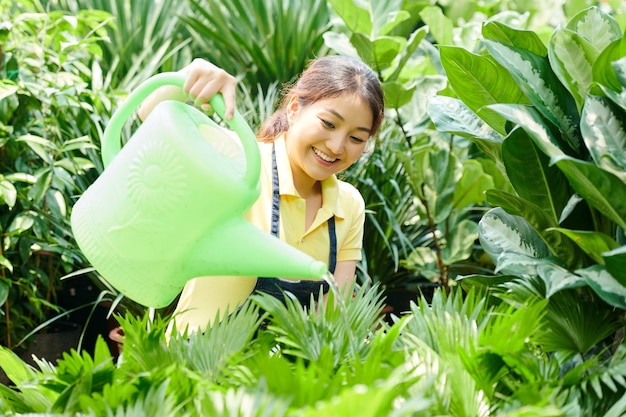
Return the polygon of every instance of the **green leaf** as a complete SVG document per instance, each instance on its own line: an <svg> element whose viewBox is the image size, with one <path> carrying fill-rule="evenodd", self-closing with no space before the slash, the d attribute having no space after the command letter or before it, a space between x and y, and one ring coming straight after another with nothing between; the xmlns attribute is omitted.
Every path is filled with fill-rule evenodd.
<svg viewBox="0 0 626 417"><path fill-rule="evenodd" d="M551 157L557 155L562 155L564 152L561 147L564 143L560 139L558 132L555 127L542 116L541 113L531 106L499 104L495 104L489 107L496 111L511 121L518 125L528 133L542 152Z"/></svg>
<svg viewBox="0 0 626 417"><path fill-rule="evenodd" d="M569 91L564 88L551 68L547 57L537 55L527 50L505 45L490 41L485 41L487 48L493 57L511 73L521 89L544 117L557 126L571 148L577 155L584 154L584 150L580 136L579 125L579 116L575 100Z"/></svg>
<svg viewBox="0 0 626 417"><path fill-rule="evenodd" d="M552 253L559 257L560 260L568 266L577 266L582 261L580 251L577 246L567 238L563 237L560 233L550 230L558 225L557 221L551 217L543 210L535 204L517 196L498 190L487 190L487 201L493 206L498 206L502 208L512 215L520 216L526 219L528 222L541 237L550 249Z"/></svg>
<svg viewBox="0 0 626 417"><path fill-rule="evenodd" d="M591 156L599 167L614 174L626 182L626 112L604 97L589 95L585 103L581 119L581 133Z"/></svg>
<svg viewBox="0 0 626 417"><path fill-rule="evenodd" d="M509 72L495 61L492 57L473 54L463 48L447 46L440 46L441 63L445 70L450 84L464 104L479 116L500 134L504 135L506 131L506 119L494 111L484 106L499 103L512 103L525 104L530 103Z"/></svg>
<svg viewBox="0 0 626 417"><path fill-rule="evenodd" d="M479 239L483 249L497 266L497 270L503 273L508 273L502 267L501 261L515 258L511 255L518 255L534 268L538 260L550 256L550 250L528 221L522 217L509 214L500 207L497 207L488 211L481 219L479 223ZM517 275L518 269L511 271L512 275Z"/></svg>
<svg viewBox="0 0 626 417"><path fill-rule="evenodd" d="M350 30L355 33L360 33L368 35L372 34L373 24L369 10L359 6L358 2L354 0L330 0L329 2L337 15L339 16Z"/></svg>
<svg viewBox="0 0 626 417"><path fill-rule="evenodd" d="M413 55L417 50L421 42L426 36L428 33L428 28L424 26L413 31L407 41L406 46L400 53L398 61L394 61L394 65L396 65L396 69L390 74L383 74L383 89L385 83L391 81L396 81L404 69L407 63L412 59ZM385 100L390 99L393 97L385 96Z"/></svg>
<svg viewBox="0 0 626 417"><path fill-rule="evenodd" d="M20 235L28 230L33 227L34 223L33 213L29 212L22 212L17 215L13 220L5 232L10 235Z"/></svg>
<svg viewBox="0 0 626 417"><path fill-rule="evenodd" d="M453 206L456 208L463 208L475 204L482 204L485 200L485 190L494 188L494 182L491 176L487 174L483 171L483 165L477 160L471 159L462 161L463 169L463 173L457 185L455 190Z"/></svg>
<svg viewBox="0 0 626 417"><path fill-rule="evenodd" d="M471 220L466 219L454 225L453 231L450 235L445 246L442 250L442 258L444 265L448 266L467 259L472 255L476 239L478 239L478 224Z"/></svg>
<svg viewBox="0 0 626 417"><path fill-rule="evenodd" d="M449 45L453 44L453 23L442 11L438 6L427 6L418 14L429 28L431 34L439 45Z"/></svg>
<svg viewBox="0 0 626 417"><path fill-rule="evenodd" d="M626 184L614 175L596 166L592 163L580 161L570 157L563 156L553 158L553 162L565 173L573 189L589 203L593 207L617 224L626 229Z"/></svg>
<svg viewBox="0 0 626 417"><path fill-rule="evenodd" d="M618 92L622 91L622 86L618 80L612 63L619 60L622 56L621 45L622 47L623 40L616 40L601 52L597 59L593 64L592 69L593 80L598 83L614 92Z"/></svg>
<svg viewBox="0 0 626 417"><path fill-rule="evenodd" d="M29 189L28 194L28 198L37 204L41 202L46 192L50 187L52 180L52 169L46 168L42 172L37 173L37 180L33 186Z"/></svg>
<svg viewBox="0 0 626 417"><path fill-rule="evenodd" d="M395 59L406 46L406 39L402 37L392 36L379 37L372 41L368 36L361 33L355 33L351 35L350 41L354 46L363 60L379 72L384 70L390 67Z"/></svg>
<svg viewBox="0 0 626 417"><path fill-rule="evenodd" d="M4 80L0 80L0 100L2 100L14 94L18 91L18 87L13 83L7 82Z"/></svg>
<svg viewBox="0 0 626 417"><path fill-rule="evenodd" d="M9 286L7 283L3 282L0 281L0 305L4 305L8 298L9 290ZM8 259L7 260L4 256L0 256L0 265L6 268L10 272L14 271L13 270L12 266Z"/></svg>
<svg viewBox="0 0 626 417"><path fill-rule="evenodd" d="M584 278L589 286L594 290L597 295L610 305L619 309L626 310L626 287L619 282L606 270L605 266L599 265L594 265L584 269L574 271L579 275Z"/></svg>
<svg viewBox="0 0 626 417"><path fill-rule="evenodd" d="M608 272L618 281L621 285L626 286L626 246L622 246L609 251L603 254L604 258L604 263Z"/></svg>
<svg viewBox="0 0 626 417"><path fill-rule="evenodd" d="M524 130L517 128L512 131L509 136L505 138L502 147L502 157L508 178L519 196L544 210L554 224L558 223L561 214L569 199L570 194L567 179L557 167L551 166L549 158L541 152Z"/></svg>
<svg viewBox="0 0 626 417"><path fill-rule="evenodd" d="M547 52L547 48L536 33L532 31L519 29L510 26L498 21L492 20L484 24L482 30L483 37L487 40L498 42L502 44L524 49L539 56L546 56Z"/></svg>
<svg viewBox="0 0 626 417"><path fill-rule="evenodd" d="M588 44L593 46L598 53L606 48L610 43L623 37L623 31L618 22L610 15L604 12L598 6L592 6L580 12L570 19L567 24L567 28L577 33L582 38L586 40Z"/></svg>
<svg viewBox="0 0 626 417"><path fill-rule="evenodd" d="M14 207L17 200L17 191L15 187L11 182L3 179L0 183L0 201L7 205L10 209Z"/></svg>
<svg viewBox="0 0 626 417"><path fill-rule="evenodd" d="M417 87L414 85L408 88L403 84L395 81L393 82L386 82L382 84L382 86L385 98L385 106L389 108L397 109L401 107L410 102Z"/></svg>
<svg viewBox="0 0 626 417"><path fill-rule="evenodd" d="M596 262L600 264L605 264L603 253L619 247L616 241L605 234L600 232L573 230L560 228L553 228L552 230L558 231L568 237Z"/></svg>
<svg viewBox="0 0 626 417"><path fill-rule="evenodd" d="M626 87L626 57L624 57L616 61L612 62L613 69L615 70L615 74L622 87Z"/></svg>
<svg viewBox="0 0 626 417"><path fill-rule="evenodd" d="M578 109L582 108L586 95L589 91L593 78L592 66L595 61L596 56L588 56L587 50L592 49L583 43L587 42L575 33L563 28L555 30L550 39L548 53L552 67L556 75L560 80L572 94L576 102Z"/></svg>
<svg viewBox="0 0 626 417"><path fill-rule="evenodd" d="M537 265L537 275L542 278L546 286L546 298L549 298L558 292L568 289L580 288L587 285L586 281L581 277L573 273L569 270L553 262L548 260Z"/></svg>

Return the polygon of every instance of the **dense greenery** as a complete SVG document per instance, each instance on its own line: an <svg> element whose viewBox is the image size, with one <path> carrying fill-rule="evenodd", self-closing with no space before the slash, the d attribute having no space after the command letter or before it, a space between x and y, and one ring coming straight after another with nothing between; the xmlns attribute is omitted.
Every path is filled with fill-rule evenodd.
<svg viewBox="0 0 626 417"><path fill-rule="evenodd" d="M7 415L56 413L70 415L187 415L306 416L310 415L469 416L618 416L626 413L626 361L623 344L623 313L626 307L624 270L626 78L625 10L620 1L591 5L581 1L527 2L450 2L329 0L294 8L292 0L211 2L175 0L156 2L46 1L0 2L0 228L2 235L0 302L3 307L0 364L17 386L0 386L0 411ZM101 171L98 137L121 98L150 75L179 68L195 56L205 56L240 77L239 108L253 127L271 111L282 83L291 81L311 57L329 52L363 57L376 71L384 87L388 112L375 149L343 176L361 190L368 207L364 253L358 274L364 289L355 298L327 309L310 309L257 296L243 308L202 335L165 338L167 311L119 316L125 332L124 353L118 363L101 341L94 352L69 353L59 364L40 362L38 371L28 367L9 349L45 319L60 313L54 299L62 275L88 273L97 280L73 242L68 222L72 204ZM442 288L384 322L381 310L392 291L421 288L429 281ZM259 307L267 313L268 328L258 331Z"/></svg>

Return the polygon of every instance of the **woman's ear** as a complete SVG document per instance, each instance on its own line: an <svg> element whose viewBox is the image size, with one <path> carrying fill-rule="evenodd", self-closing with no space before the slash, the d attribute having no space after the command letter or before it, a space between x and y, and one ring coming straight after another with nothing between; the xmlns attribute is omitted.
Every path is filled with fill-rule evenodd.
<svg viewBox="0 0 626 417"><path fill-rule="evenodd" d="M294 95L292 95L287 103L286 109L287 119L290 126L293 122L295 118L300 107L298 96Z"/></svg>

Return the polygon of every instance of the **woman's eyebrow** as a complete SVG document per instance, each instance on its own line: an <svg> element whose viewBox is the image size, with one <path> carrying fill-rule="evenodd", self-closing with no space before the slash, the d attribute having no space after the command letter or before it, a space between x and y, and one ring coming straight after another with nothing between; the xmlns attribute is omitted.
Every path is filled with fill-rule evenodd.
<svg viewBox="0 0 626 417"><path fill-rule="evenodd" d="M342 121L345 121L345 118L339 113L335 110L330 108L325 108L325 110L333 114ZM357 130L363 131L369 133L371 129L366 127L357 127Z"/></svg>

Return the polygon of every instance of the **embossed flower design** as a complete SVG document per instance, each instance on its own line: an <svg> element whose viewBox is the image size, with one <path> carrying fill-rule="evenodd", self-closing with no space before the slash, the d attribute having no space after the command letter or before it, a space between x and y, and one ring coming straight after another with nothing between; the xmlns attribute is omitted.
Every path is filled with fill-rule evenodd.
<svg viewBox="0 0 626 417"><path fill-rule="evenodd" d="M184 189L187 184L187 177L183 169L184 163L174 148L169 144L157 141L148 141L146 145L138 151L129 169L128 184L128 191L130 199L138 206L140 210L156 213L166 212L175 208L184 194Z"/></svg>

